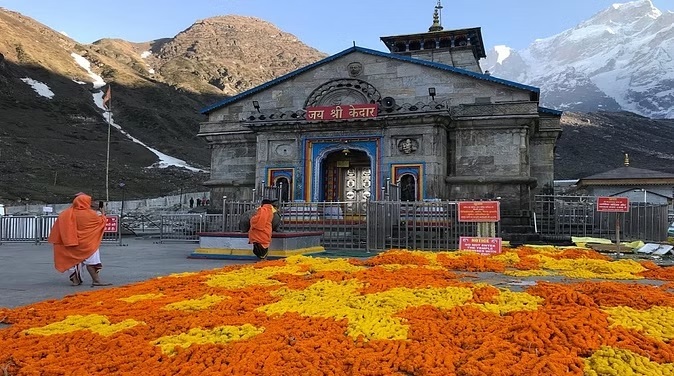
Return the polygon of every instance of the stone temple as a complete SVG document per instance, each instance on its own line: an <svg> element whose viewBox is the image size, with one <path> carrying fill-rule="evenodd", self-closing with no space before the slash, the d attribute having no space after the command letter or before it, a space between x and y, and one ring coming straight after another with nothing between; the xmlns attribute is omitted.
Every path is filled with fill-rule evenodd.
<svg viewBox="0 0 674 376"><path fill-rule="evenodd" d="M561 112L539 106L540 92L538 88L494 77L482 71L478 61L486 56L480 27L445 31L441 25L437 6L429 32L380 38L390 52L382 52L355 46L203 109L209 120L200 125L199 136L206 138L212 153L210 180L205 183L212 191L212 197L228 196L228 200L251 200L255 189L265 186L280 186L282 201L326 201L354 202L389 199L387 186L398 187L396 198L405 201L475 199L500 199L502 210L513 213L528 213L534 194L552 191L555 145L560 133Z"/></svg>

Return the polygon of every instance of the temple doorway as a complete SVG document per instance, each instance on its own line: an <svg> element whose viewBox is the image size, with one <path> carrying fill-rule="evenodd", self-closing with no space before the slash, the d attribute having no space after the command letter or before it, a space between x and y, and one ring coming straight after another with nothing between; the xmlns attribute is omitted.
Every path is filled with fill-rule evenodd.
<svg viewBox="0 0 674 376"><path fill-rule="evenodd" d="M346 149L333 152L326 156L323 165L323 179L324 185L322 190L324 201L345 202L347 214L359 211L360 204L368 200L372 194L373 181L371 163L370 159L365 152L357 150L344 148Z"/></svg>

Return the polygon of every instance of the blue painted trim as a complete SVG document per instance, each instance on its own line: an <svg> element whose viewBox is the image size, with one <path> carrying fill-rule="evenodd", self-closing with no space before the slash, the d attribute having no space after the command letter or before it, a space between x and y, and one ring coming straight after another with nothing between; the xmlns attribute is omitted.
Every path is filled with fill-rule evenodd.
<svg viewBox="0 0 674 376"><path fill-rule="evenodd" d="M319 61L306 66L234 96L216 103L201 110L200 114L207 114L222 107L228 105L273 86L288 80L314 68L330 62L353 52L359 52L380 57L388 58L451 72L490 82L504 85L536 93L540 93L540 89L536 87L530 86L499 78L443 64L395 54L388 53L356 46L354 46Z"/></svg>
<svg viewBox="0 0 674 376"><path fill-rule="evenodd" d="M389 163L387 175L388 174L393 184L393 176L390 176L394 166L398 166L402 167L404 173L410 173L416 170L417 174L417 179L421 180L421 200L427 200L426 190L427 184L426 173L427 175L426 162L421 162L401 162ZM415 169L416 168L408 165L421 165L422 171ZM419 189L419 182L418 184L417 189Z"/></svg>
<svg viewBox="0 0 674 376"><path fill-rule="evenodd" d="M545 113L560 116L562 116L563 112L564 111L561 111L544 107L540 107L539 105L538 110L539 113Z"/></svg>

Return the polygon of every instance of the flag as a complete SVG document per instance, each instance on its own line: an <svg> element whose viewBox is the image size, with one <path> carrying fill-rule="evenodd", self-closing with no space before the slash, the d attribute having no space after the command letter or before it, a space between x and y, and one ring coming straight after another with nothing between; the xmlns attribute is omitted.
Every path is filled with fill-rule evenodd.
<svg viewBox="0 0 674 376"><path fill-rule="evenodd" d="M111 100L111 89L109 85L104 96L103 97L103 106L104 106L106 110L110 110L110 108L109 104Z"/></svg>

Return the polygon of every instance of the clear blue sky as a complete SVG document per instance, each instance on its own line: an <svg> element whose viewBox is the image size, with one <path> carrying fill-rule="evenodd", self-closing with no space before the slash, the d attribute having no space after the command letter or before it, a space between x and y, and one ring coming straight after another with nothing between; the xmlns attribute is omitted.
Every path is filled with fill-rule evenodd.
<svg viewBox="0 0 674 376"><path fill-rule="evenodd" d="M425 32L431 24L435 0L202 0L115 0L111 1L71 0L0 0L0 6L19 12L68 35L82 44L106 37L114 37L136 42L174 36L197 20L218 15L234 14L254 16L273 23L283 30L292 33L305 43L326 53L333 54L351 46L354 40L360 46L385 51L385 47L379 40L380 36ZM446 29L472 27L482 27L486 48L503 43L518 50L527 47L534 39L548 37L574 26L615 3L623 3L628 1L586 0L444 0L443 25ZM653 4L662 11L674 11L674 0L652 0Z"/></svg>

